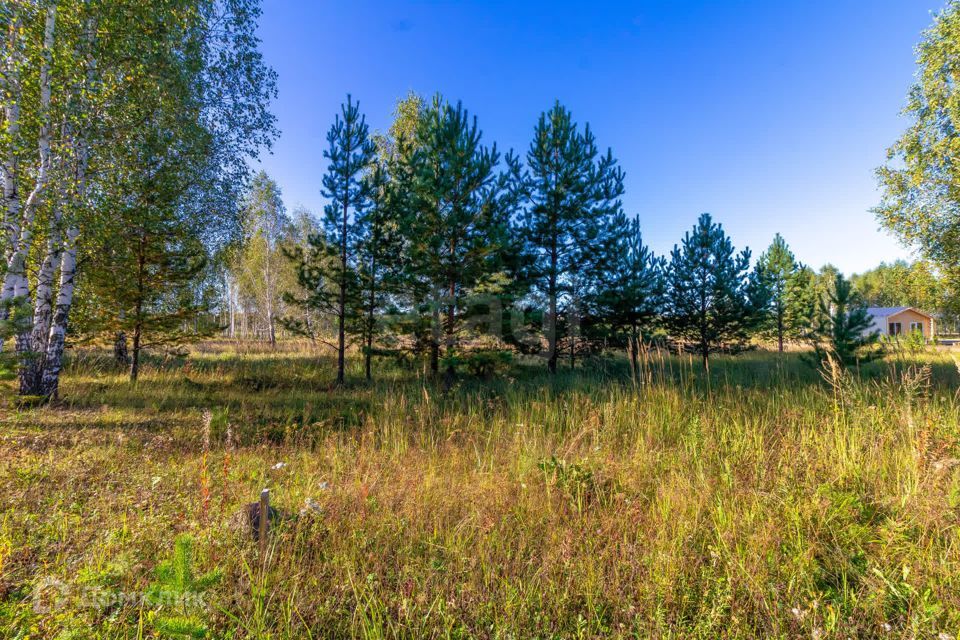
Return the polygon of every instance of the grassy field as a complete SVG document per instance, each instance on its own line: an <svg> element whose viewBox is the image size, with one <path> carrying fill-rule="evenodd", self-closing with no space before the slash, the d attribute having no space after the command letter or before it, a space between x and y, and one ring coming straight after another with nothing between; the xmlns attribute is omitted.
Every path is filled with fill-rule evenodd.
<svg viewBox="0 0 960 640"><path fill-rule="evenodd" d="M375 384L362 384L358 362L346 389L331 389L332 360L310 353L243 353L215 344L181 359L151 360L134 388L96 353L73 358L54 408L17 407L8 381L0 429L0 638L153 638L178 626L206 626L210 637L241 638L648 638L950 638L960 635L960 379L954 358L943 352L873 363L855 376L823 376L795 355L752 353L713 360L709 378L691 358L650 357L643 385L633 382L618 358L549 378L534 366L517 366L509 375L485 382L464 380L450 393L411 372L380 364ZM267 486L283 519L271 531L266 559L233 515ZM197 598L163 601L142 595L192 590ZM189 534L194 558L188 564L183 534Z"/></svg>

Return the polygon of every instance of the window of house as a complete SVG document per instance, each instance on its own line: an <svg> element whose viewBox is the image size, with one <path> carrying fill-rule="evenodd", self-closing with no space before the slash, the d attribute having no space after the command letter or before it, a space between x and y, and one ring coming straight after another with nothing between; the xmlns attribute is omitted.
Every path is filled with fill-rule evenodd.
<svg viewBox="0 0 960 640"><path fill-rule="evenodd" d="M902 334L902 324L899 322L891 322L889 324L888 331L889 335L898 335Z"/></svg>
<svg viewBox="0 0 960 640"><path fill-rule="evenodd" d="M910 322L910 329L911 333L916 332L923 333L923 322Z"/></svg>

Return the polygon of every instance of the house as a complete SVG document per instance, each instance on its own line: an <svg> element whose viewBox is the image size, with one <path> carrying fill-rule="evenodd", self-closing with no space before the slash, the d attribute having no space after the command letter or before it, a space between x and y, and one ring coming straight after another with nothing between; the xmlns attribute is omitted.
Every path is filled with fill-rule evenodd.
<svg viewBox="0 0 960 640"><path fill-rule="evenodd" d="M900 307L869 307L867 311L872 320L870 331L877 331L882 336L891 336L906 335L918 331L928 340L934 336L935 323L932 316L912 307L902 306Z"/></svg>

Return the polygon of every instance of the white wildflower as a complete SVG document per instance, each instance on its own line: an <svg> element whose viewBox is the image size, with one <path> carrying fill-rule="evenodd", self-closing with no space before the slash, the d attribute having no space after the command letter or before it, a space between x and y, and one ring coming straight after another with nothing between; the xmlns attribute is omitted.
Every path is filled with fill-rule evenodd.
<svg viewBox="0 0 960 640"><path fill-rule="evenodd" d="M310 513L322 513L322 506L318 502L313 499L308 497L309 498L305 498L304 507L300 509L299 515L302 516L306 515Z"/></svg>

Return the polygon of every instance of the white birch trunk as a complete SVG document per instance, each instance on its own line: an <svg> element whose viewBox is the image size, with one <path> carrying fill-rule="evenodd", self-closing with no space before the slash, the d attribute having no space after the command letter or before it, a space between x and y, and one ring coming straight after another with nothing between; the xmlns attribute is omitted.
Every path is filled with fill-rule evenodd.
<svg viewBox="0 0 960 640"><path fill-rule="evenodd" d="M234 339L236 335L236 319L234 293L234 287L231 276L228 273L225 277L226 292L228 309L229 325L228 334L230 339Z"/></svg>
<svg viewBox="0 0 960 640"><path fill-rule="evenodd" d="M40 375L39 394L51 398L57 398L59 383L59 376L63 366L63 357L70 310L72 306L77 268L77 247L80 230L74 221L67 229L60 261L60 278L56 301L54 306ZM68 138L73 137L73 148L76 154L76 195L78 207L84 207L87 203L87 171L90 155L90 145L85 132L81 132L74 137L68 134ZM95 24L92 20L86 24L85 37L88 48L86 59L86 75L83 100L92 83L96 70L96 61L91 54L95 31Z"/></svg>
<svg viewBox="0 0 960 640"><path fill-rule="evenodd" d="M42 193L47 184L50 167L51 132L50 119L51 82L50 76L56 17L56 5L51 5L47 11L45 23L43 59L39 75L40 95L40 128L38 140L39 154L39 164L33 189L24 203L18 218L11 223L11 249L3 284L0 294L0 301L7 302L14 298L26 298L29 294L26 266L26 261L32 245L33 235L33 223Z"/></svg>
<svg viewBox="0 0 960 640"><path fill-rule="evenodd" d="M51 324L55 275L62 258L63 243L59 227L60 217L59 211L54 217L51 228L47 251L37 275L32 333L32 350L41 353L45 352Z"/></svg>
<svg viewBox="0 0 960 640"><path fill-rule="evenodd" d="M5 133L9 147L2 163L3 181L4 215L3 230L5 235L4 264L8 261L13 252L13 242L19 235L20 201L17 185L18 171L18 158L17 147L20 125L20 104L21 100L20 67L23 63L19 45L20 17L15 14L10 23L3 69L3 91L8 96L3 107L4 113Z"/></svg>
<svg viewBox="0 0 960 640"><path fill-rule="evenodd" d="M18 336L18 352L25 356L21 364L19 373L20 391L21 395L42 395L41 379L52 320L53 299L55 274L61 260L63 244L59 227L61 216L58 204L51 227L47 250L37 275L34 310L32 328L29 333ZM26 338L30 338L26 344L22 344Z"/></svg>
<svg viewBox="0 0 960 640"><path fill-rule="evenodd" d="M77 241L80 229L73 227L67 230L65 245L61 260L61 271L59 287L48 338L40 385L41 395L56 399L58 391L59 375L63 366L63 356L70 309L71 309L74 291L77 262Z"/></svg>
<svg viewBox="0 0 960 640"><path fill-rule="evenodd" d="M267 326L267 338L271 346L275 346L276 342L275 331L275 310L274 306L275 300L275 279L273 267L273 251L274 251L272 239L268 236L266 243L266 250L263 273L265 289L265 307Z"/></svg>

